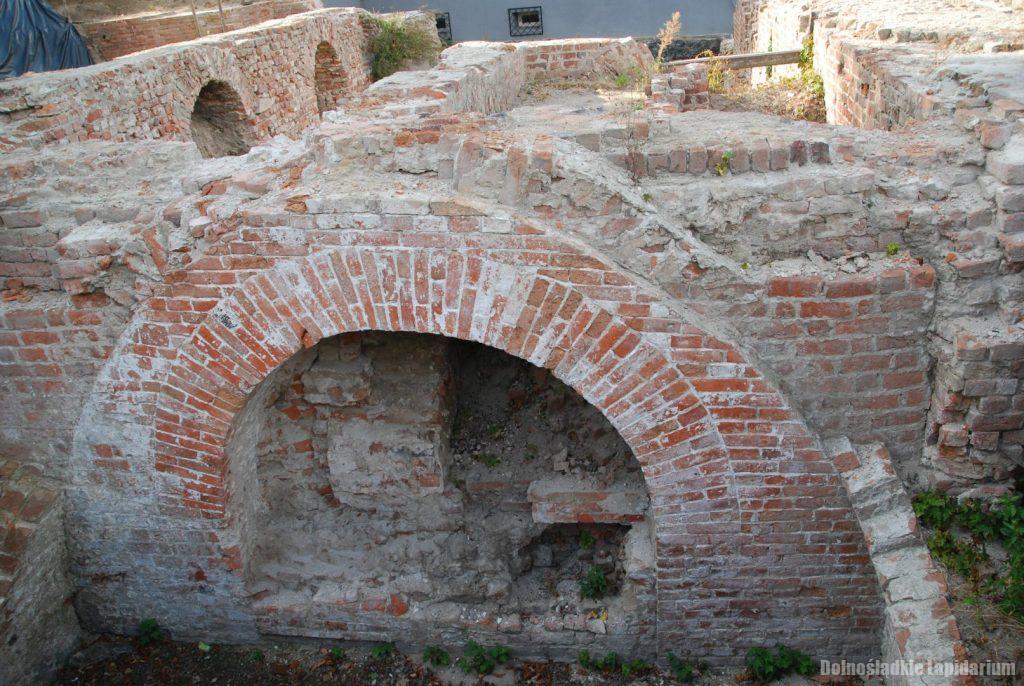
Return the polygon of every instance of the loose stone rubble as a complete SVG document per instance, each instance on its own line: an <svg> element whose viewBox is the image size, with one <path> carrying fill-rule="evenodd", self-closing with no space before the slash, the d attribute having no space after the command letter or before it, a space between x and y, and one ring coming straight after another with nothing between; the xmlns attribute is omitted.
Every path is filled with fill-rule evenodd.
<svg viewBox="0 0 1024 686"><path fill-rule="evenodd" d="M503 642L524 655L568 656L589 647L660 660L670 649L734 666L749 647L785 643L823 659L960 657L963 648L902 490L932 486L984 494L1008 487L1024 465L1024 327L1024 36L1019 1L910 4L744 0L736 8L735 50L794 49L811 40L824 85L830 125L707 109L707 74L692 65L653 76L649 94L603 92L593 86L652 69L648 48L627 38L458 44L434 66L370 82L372 24L361 9L317 10L72 71L0 82L0 246L3 482L0 506L10 517L0 561L0 661L18 665L12 684L45 677L86 630L128 633L150 616L179 638L240 642L274 634L424 643ZM606 599L581 599L578 580L594 565L611 581ZM22 509L21 473L42 483L42 512ZM47 619L49 644L31 623Z"/></svg>

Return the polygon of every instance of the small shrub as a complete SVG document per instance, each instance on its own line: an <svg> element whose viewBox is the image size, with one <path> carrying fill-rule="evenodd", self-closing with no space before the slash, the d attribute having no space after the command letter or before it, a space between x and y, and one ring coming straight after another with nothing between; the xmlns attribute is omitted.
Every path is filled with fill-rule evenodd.
<svg viewBox="0 0 1024 686"><path fill-rule="evenodd" d="M337 646L333 646L329 651L329 653L334 660L340 661L346 659L346 651L342 648Z"/></svg>
<svg viewBox="0 0 1024 686"><path fill-rule="evenodd" d="M928 491L915 495L911 502L915 514L921 522L927 526L939 529L946 529L955 520L957 505L955 499L943 493L934 491Z"/></svg>
<svg viewBox="0 0 1024 686"><path fill-rule="evenodd" d="M388 642L386 643L380 643L376 645L371 649L370 654L371 658L376 659L382 659L391 657L395 652L395 644Z"/></svg>
<svg viewBox="0 0 1024 686"><path fill-rule="evenodd" d="M578 662L580 666L586 669L592 668L593 664L593 660L591 655L589 651L584 649L578 652Z"/></svg>
<svg viewBox="0 0 1024 686"><path fill-rule="evenodd" d="M941 562L961 576L972 581L977 581L979 577L979 565L987 559L987 555L982 549L971 542L961 540L947 530L938 530L928 538L927 545L932 555Z"/></svg>
<svg viewBox="0 0 1024 686"><path fill-rule="evenodd" d="M451 663L451 659L449 653L440 647L434 646L428 646L424 649L423 656L424 662L435 667L448 667Z"/></svg>
<svg viewBox="0 0 1024 686"><path fill-rule="evenodd" d="M200 652L207 653L211 651L212 647L208 644L204 642L198 642L197 648Z"/></svg>
<svg viewBox="0 0 1024 686"><path fill-rule="evenodd" d="M491 674L497 667L508 662L511 658L511 652L508 647L501 645L486 647L474 641L468 641L465 645L462 657L458 658L457 665L466 674L475 673L479 675Z"/></svg>
<svg viewBox="0 0 1024 686"><path fill-rule="evenodd" d="M751 648L746 655L746 666L752 677L757 680L767 682L794 673L804 676L811 676L816 672L814 664L811 658L800 652L782 645L777 645L774 652L764 648Z"/></svg>
<svg viewBox="0 0 1024 686"><path fill-rule="evenodd" d="M441 46L438 40L425 28L416 24L373 17L371 21L376 33L371 41L372 63L372 75L375 80L379 80L399 71L406 62L433 59L439 53Z"/></svg>
<svg viewBox="0 0 1024 686"><path fill-rule="evenodd" d="M697 55L697 58L707 58L707 83L709 92L714 93L721 93L725 88L725 62L711 50L705 50Z"/></svg>
<svg viewBox="0 0 1024 686"><path fill-rule="evenodd" d="M161 642L164 637L163 632L156 619L150 618L146 618L139 623L138 628L138 641L140 645L146 646Z"/></svg>
<svg viewBox="0 0 1024 686"><path fill-rule="evenodd" d="M609 585L608 580L603 570L597 566L592 566L585 577L579 581L581 597L591 599L596 599L604 597L607 594Z"/></svg>
<svg viewBox="0 0 1024 686"><path fill-rule="evenodd" d="M617 89L622 90L626 89L630 84L631 80L629 74L620 73L615 76L614 80L614 84Z"/></svg>
<svg viewBox="0 0 1024 686"><path fill-rule="evenodd" d="M692 683L700 673L706 670L706 665L702 662L694 662L687 660L681 659L670 652L667 657L671 674L677 680L683 683Z"/></svg>
<svg viewBox="0 0 1024 686"><path fill-rule="evenodd" d="M900 247L898 243L892 242L886 245L886 255L890 257L896 256L900 252Z"/></svg>
<svg viewBox="0 0 1024 686"><path fill-rule="evenodd" d="M262 662L265 658L264 654L260 649L256 649L249 652L248 659L252 662Z"/></svg>

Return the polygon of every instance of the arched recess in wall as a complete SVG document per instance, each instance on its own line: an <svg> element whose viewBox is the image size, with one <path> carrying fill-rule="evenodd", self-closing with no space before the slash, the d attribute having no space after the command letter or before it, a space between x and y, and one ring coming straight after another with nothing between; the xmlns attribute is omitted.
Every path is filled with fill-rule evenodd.
<svg viewBox="0 0 1024 686"><path fill-rule="evenodd" d="M845 655L874 652L880 599L863 541L838 475L780 394L735 347L687 323L673 335L651 334L616 313L635 310L645 291L602 261L544 241L545 249L555 251L540 263L532 252L452 246L429 249L374 245L339 248L280 264L245 281L216 306L185 343L175 349L158 402L159 432L152 443L156 470L167 475L166 506L201 519L228 522L232 569L243 570L254 549L253 518L257 477L252 460L239 459L237 435L253 435L238 424L253 392L270 373L299 351L339 334L369 330L433 334L489 345L546 369L605 415L639 461L650 496L655 538L657 640L661 650L696 640L711 654L742 654L747 646L779 641L815 652L812 635L833 635ZM617 288L583 289L565 277L572 273L589 283L617 283ZM390 599L374 611L403 611ZM805 562L818 570L803 582ZM543 264L573 265L567 272Z"/></svg>
<svg viewBox="0 0 1024 686"><path fill-rule="evenodd" d="M552 646L564 658L595 647L653 658L656 584L653 534L648 514L649 498L638 461L604 416L546 370L488 346L434 335L370 331L335 335L293 355L257 386L237 419L226 452L236 473L249 475L243 518L249 522L243 540L246 585L261 632L272 634L302 634L359 640L376 633L419 643L443 644L454 631L489 640L478 618L492 615L501 625L534 626L528 642ZM566 623L566 616L602 615L608 618Z"/></svg>
<svg viewBox="0 0 1024 686"><path fill-rule="evenodd" d="M347 86L347 80L345 72L340 63L336 50L329 42L323 41L316 48L314 58L314 82L318 111L321 114L335 109Z"/></svg>
<svg viewBox="0 0 1024 686"><path fill-rule="evenodd" d="M255 142L248 116L243 103L237 91L229 84L223 81L211 80L205 84L199 92L194 103L190 123L191 136L204 158L244 155L249 151Z"/></svg>

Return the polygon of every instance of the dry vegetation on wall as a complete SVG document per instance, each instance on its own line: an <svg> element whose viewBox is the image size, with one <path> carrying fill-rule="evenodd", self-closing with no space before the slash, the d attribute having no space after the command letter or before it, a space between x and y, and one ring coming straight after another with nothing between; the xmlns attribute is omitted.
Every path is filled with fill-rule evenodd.
<svg viewBox="0 0 1024 686"><path fill-rule="evenodd" d="M376 31L371 43L371 50L373 55L372 72L374 80L379 80L413 64L435 61L443 46L437 37L422 25L407 21L385 19L375 15L371 20L372 29Z"/></svg>
<svg viewBox="0 0 1024 686"><path fill-rule="evenodd" d="M709 58L708 73L708 87L711 94L711 104L713 109L729 111L757 111L793 119L821 122L826 121L823 81L813 66L813 39L808 39L803 46L799 63L800 75L778 77L753 87L743 73L726 69L713 53L707 51L699 56Z"/></svg>

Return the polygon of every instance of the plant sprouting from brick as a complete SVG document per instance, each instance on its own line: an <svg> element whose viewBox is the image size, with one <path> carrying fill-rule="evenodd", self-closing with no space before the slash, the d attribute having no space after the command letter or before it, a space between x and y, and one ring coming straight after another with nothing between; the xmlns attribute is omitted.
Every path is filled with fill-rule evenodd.
<svg viewBox="0 0 1024 686"><path fill-rule="evenodd" d="M816 672L814 663L811 658L801 652L782 645L776 645L774 652L765 648L752 648L747 652L745 660L747 668L752 678L757 681L766 682L794 673L803 676L810 676Z"/></svg>
<svg viewBox="0 0 1024 686"><path fill-rule="evenodd" d="M899 253L900 249L899 243L891 242L886 246L886 255L890 257L896 256Z"/></svg>
<svg viewBox="0 0 1024 686"><path fill-rule="evenodd" d="M385 643L380 643L376 645L371 649L370 654L371 658L376 659L383 659L391 657L395 652L395 647L394 643L387 642Z"/></svg>
<svg viewBox="0 0 1024 686"><path fill-rule="evenodd" d="M956 500L944 493L933 491L927 491L913 496L912 505L915 514L925 526L940 529L946 529L955 519L957 508Z"/></svg>
<svg viewBox="0 0 1024 686"><path fill-rule="evenodd" d="M623 677L628 678L644 674L652 669L651 666L641 659L637 658L622 663L621 670Z"/></svg>
<svg viewBox="0 0 1024 686"><path fill-rule="evenodd" d="M581 667L588 670L606 672L623 671L624 675L628 676L623 669L624 665L619 655L614 652L607 653L604 657L594 658L588 650L581 650L578 654L578 661ZM634 672L639 671L638 668L643 661L634 660L634 665L630 668Z"/></svg>
<svg viewBox="0 0 1024 686"><path fill-rule="evenodd" d="M332 658L337 661L343 661L346 657L346 650L338 646L330 647L329 653Z"/></svg>
<svg viewBox="0 0 1024 686"><path fill-rule="evenodd" d="M665 53L672 43L679 35L681 28L681 15L679 11L675 11L665 23L659 31L657 35L658 41L658 47L655 59L655 63L657 71L661 71L664 64L664 57Z"/></svg>
<svg viewBox="0 0 1024 686"><path fill-rule="evenodd" d="M679 658L671 652L669 652L667 658L669 669L673 677L678 681L682 683L692 683L698 675L707 670L707 665L702 661L692 661Z"/></svg>
<svg viewBox="0 0 1024 686"><path fill-rule="evenodd" d="M596 540L590 531L584 529L580 534L578 543L581 549L588 550L595 544Z"/></svg>
<svg viewBox="0 0 1024 686"><path fill-rule="evenodd" d="M970 583L979 604L983 599L994 604L1002 612L1019 621L1024 619L1024 510L1020 495L1006 495L991 503L970 498L961 502L941 492L926 491L916 495L913 500L914 511L923 524L936 529L927 539L928 547L934 558ZM987 541L996 541L1006 550L1005 561L994 561L984 547Z"/></svg>
<svg viewBox="0 0 1024 686"><path fill-rule="evenodd" d="M651 203L653 200L653 196L650 192L647 192L643 193L642 198L645 203Z"/></svg>
<svg viewBox="0 0 1024 686"><path fill-rule="evenodd" d="M258 649L254 649L248 653L248 657L249 661L254 662L262 662L265 657L264 653Z"/></svg>
<svg viewBox="0 0 1024 686"><path fill-rule="evenodd" d="M200 641L197 645L197 649L201 652L205 653L209 653L212 649L211 645L207 643Z"/></svg>
<svg viewBox="0 0 1024 686"><path fill-rule="evenodd" d="M814 67L814 46L813 37L808 37L803 42L800 53L798 64L801 74L801 78L815 96L819 98L824 98L824 86L822 78L817 72Z"/></svg>
<svg viewBox="0 0 1024 686"><path fill-rule="evenodd" d="M581 597L589 599L596 599L604 597L608 593L609 583L604 571L600 567L592 566L584 578L579 580L579 584Z"/></svg>
<svg viewBox="0 0 1024 686"><path fill-rule="evenodd" d="M715 171L719 176L723 176L728 172L730 163L734 156L733 151L725 151L722 155L721 159L715 166Z"/></svg>
<svg viewBox="0 0 1024 686"><path fill-rule="evenodd" d="M143 646L148 646L162 641L164 637L162 629L156 619L152 618L146 618L141 621L138 626L138 643Z"/></svg>
<svg viewBox="0 0 1024 686"><path fill-rule="evenodd" d="M741 263L740 268L745 271L749 270L750 266L748 262L745 261Z"/></svg>
<svg viewBox="0 0 1024 686"><path fill-rule="evenodd" d="M724 66L725 62L711 50L705 50L697 55L697 57L706 59L707 75L707 83L709 92L716 93L722 93L725 89L725 75L726 71Z"/></svg>
<svg viewBox="0 0 1024 686"><path fill-rule="evenodd" d="M437 646L427 646L423 652L423 661L428 664L434 667L448 667L451 663L451 658L448 652Z"/></svg>
<svg viewBox="0 0 1024 686"><path fill-rule="evenodd" d="M482 453L474 455L474 459L483 464L489 468L493 468L499 465L501 461L500 458L493 454L489 453Z"/></svg>
<svg viewBox="0 0 1024 686"><path fill-rule="evenodd" d="M380 80L400 70L405 63L433 59L441 51L441 42L424 27L410 22L390 20L375 16L370 19L371 25L376 32L371 42L372 62L372 75L375 80Z"/></svg>
<svg viewBox="0 0 1024 686"><path fill-rule="evenodd" d="M467 674L475 673L479 675L491 674L497 667L506 663L511 659L511 651L508 647L501 645L486 647L470 639L465 645L463 652L463 656L458 659L457 664L462 671Z"/></svg>
<svg viewBox="0 0 1024 686"><path fill-rule="evenodd" d="M626 89L630 84L630 76L624 73L620 73L615 76L614 81L615 87L620 90Z"/></svg>

